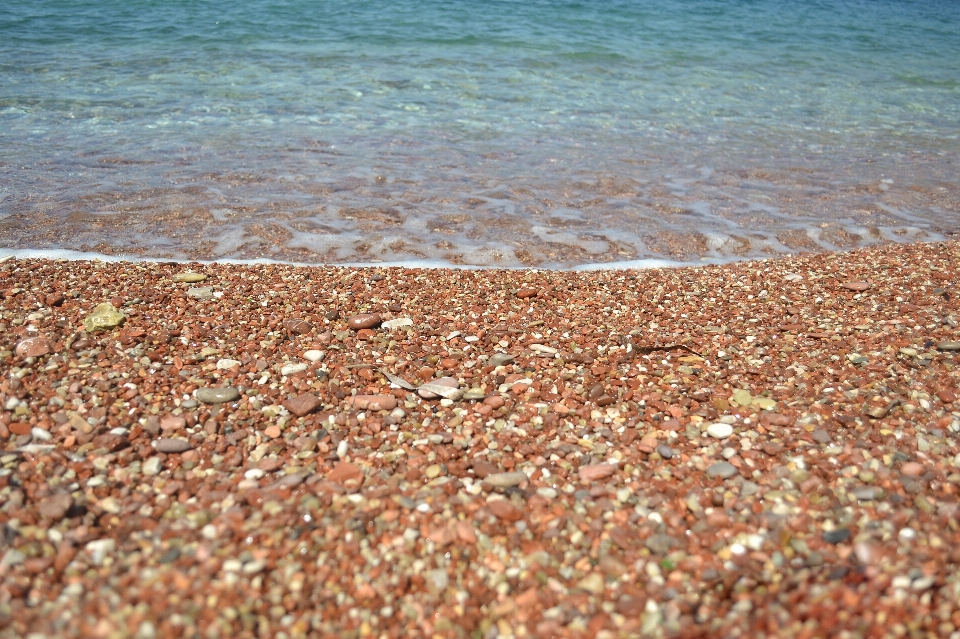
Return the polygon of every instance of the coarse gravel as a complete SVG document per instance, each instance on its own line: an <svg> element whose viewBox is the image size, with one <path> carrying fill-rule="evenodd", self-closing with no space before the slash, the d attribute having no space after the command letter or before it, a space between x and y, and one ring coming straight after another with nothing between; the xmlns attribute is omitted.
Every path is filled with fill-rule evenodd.
<svg viewBox="0 0 960 639"><path fill-rule="evenodd" d="M441 270L9 259L0 269L0 637L633 637L644 636L855 637L912 636L960 637L960 415L957 405L959 243L948 241L690 268L636 271Z"/></svg>

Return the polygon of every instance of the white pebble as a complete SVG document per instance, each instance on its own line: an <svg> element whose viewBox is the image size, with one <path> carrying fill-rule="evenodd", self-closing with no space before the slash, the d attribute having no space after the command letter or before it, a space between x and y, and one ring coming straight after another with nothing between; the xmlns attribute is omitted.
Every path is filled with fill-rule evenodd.
<svg viewBox="0 0 960 639"><path fill-rule="evenodd" d="M917 534L915 530L909 527L905 527L899 531L898 536L902 541L910 541L916 538Z"/></svg>
<svg viewBox="0 0 960 639"><path fill-rule="evenodd" d="M726 447L722 450L721 454L724 458L724 459L728 460L735 456L737 451L731 447Z"/></svg>
<svg viewBox="0 0 960 639"><path fill-rule="evenodd" d="M413 326L413 320L409 318L397 318L390 320L386 321L381 324L381 327L390 330L406 326Z"/></svg>
<svg viewBox="0 0 960 639"><path fill-rule="evenodd" d="M159 474L162 463L160 457L151 457L144 462L142 466L142 472L144 475L151 476Z"/></svg>
<svg viewBox="0 0 960 639"><path fill-rule="evenodd" d="M320 350L309 350L303 353L303 358L311 362L318 362L322 361L325 357L325 352Z"/></svg>
<svg viewBox="0 0 960 639"><path fill-rule="evenodd" d="M718 439L725 439L733 434L733 427L729 424L720 422L709 425L706 432L711 436Z"/></svg>
<svg viewBox="0 0 960 639"><path fill-rule="evenodd" d="M536 490L538 495L547 499L555 499L558 495L557 491L553 488L547 487L541 487Z"/></svg>
<svg viewBox="0 0 960 639"><path fill-rule="evenodd" d="M336 451L336 455L340 458L344 458L347 454L348 450L348 445L346 440L341 440L337 447Z"/></svg>
<svg viewBox="0 0 960 639"><path fill-rule="evenodd" d="M247 479L254 480L262 478L265 474L263 470L258 468L257 468L247 470L244 474L244 477Z"/></svg>
<svg viewBox="0 0 960 639"><path fill-rule="evenodd" d="M281 375L288 376L304 371L308 368L307 364L301 363L297 363L293 364L289 364L285 366L281 370Z"/></svg>
<svg viewBox="0 0 960 639"><path fill-rule="evenodd" d="M204 538L211 540L216 539L217 535L217 528L212 524L207 524L202 528L201 532Z"/></svg>
<svg viewBox="0 0 960 639"><path fill-rule="evenodd" d="M240 366L241 362L237 360L224 358L224 359L217 360L216 368L220 370L229 370L235 367Z"/></svg>

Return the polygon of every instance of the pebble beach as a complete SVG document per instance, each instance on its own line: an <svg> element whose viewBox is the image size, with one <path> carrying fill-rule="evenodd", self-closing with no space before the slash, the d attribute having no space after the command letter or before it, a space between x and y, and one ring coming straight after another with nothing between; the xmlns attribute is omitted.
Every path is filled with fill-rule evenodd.
<svg viewBox="0 0 960 639"><path fill-rule="evenodd" d="M957 400L959 242L896 245L691 268L592 271L483 270L6 259L0 272L0 637L473 637L960 637L960 413Z"/></svg>

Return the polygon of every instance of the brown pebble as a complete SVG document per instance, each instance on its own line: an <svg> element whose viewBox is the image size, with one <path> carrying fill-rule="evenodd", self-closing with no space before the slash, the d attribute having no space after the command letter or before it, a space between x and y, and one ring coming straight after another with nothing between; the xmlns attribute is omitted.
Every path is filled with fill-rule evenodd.
<svg viewBox="0 0 960 639"><path fill-rule="evenodd" d="M937 392L936 394L939 399L944 403L950 403L955 402L957 398L955 393L949 390L944 389Z"/></svg>
<svg viewBox="0 0 960 639"><path fill-rule="evenodd" d="M182 430L186 428L186 421L184 417L179 415L168 415L160 420L160 429L167 431Z"/></svg>
<svg viewBox="0 0 960 639"><path fill-rule="evenodd" d="M840 284L840 286L845 289L857 292L862 292L867 290L872 286L868 282L862 281L851 281Z"/></svg>
<svg viewBox="0 0 960 639"><path fill-rule="evenodd" d="M501 408L505 403L505 399L499 395L494 395L484 399L482 403L485 405L495 409Z"/></svg>
<svg viewBox="0 0 960 639"><path fill-rule="evenodd" d="M330 472L327 476L328 480L333 483L342 484L348 481L355 481L360 482L363 478L363 473L361 469L355 465L347 462L339 462Z"/></svg>
<svg viewBox="0 0 960 639"><path fill-rule="evenodd" d="M301 335L309 333L313 327L309 322L301 319L287 319L289 320L284 320L283 325L289 334L296 335Z"/></svg>
<svg viewBox="0 0 960 639"><path fill-rule="evenodd" d="M923 467L919 462L908 461L903 464L900 469L901 474L910 477L916 477L922 475L924 471Z"/></svg>
<svg viewBox="0 0 960 639"><path fill-rule="evenodd" d="M482 460L474 460L471 465L475 476L482 479L494 474L499 473L500 469L495 465L489 462Z"/></svg>
<svg viewBox="0 0 960 639"><path fill-rule="evenodd" d="M534 297L537 295L536 289L525 287L517 290L516 295L518 298L523 299Z"/></svg>
<svg viewBox="0 0 960 639"><path fill-rule="evenodd" d="M28 357L39 357L47 354L51 352L52 348L48 340L39 336L37 337L30 337L21 341L16 345L15 352L17 356L25 358Z"/></svg>
<svg viewBox="0 0 960 639"><path fill-rule="evenodd" d="M65 298L62 294L56 293L46 295L45 302L46 305L52 307L57 307L63 304Z"/></svg>
<svg viewBox="0 0 960 639"><path fill-rule="evenodd" d="M586 481L595 481L609 477L616 472L617 467L612 464L601 463L581 467L578 472L580 479Z"/></svg>
<svg viewBox="0 0 960 639"><path fill-rule="evenodd" d="M295 398L289 399L283 402L283 406L292 414L298 417L302 417L314 411L322 405L322 400L315 395L307 393L299 395Z"/></svg>
<svg viewBox="0 0 960 639"><path fill-rule="evenodd" d="M658 441L656 437L652 435L646 435L640 439L637 449L641 452L647 454L652 454L656 448Z"/></svg>
<svg viewBox="0 0 960 639"><path fill-rule="evenodd" d="M391 395L379 394L375 395L358 395L346 398L346 403L360 410L391 410L395 408L397 404L397 398Z"/></svg>
<svg viewBox="0 0 960 639"><path fill-rule="evenodd" d="M38 511L42 516L55 521L62 520L72 505L72 497L68 494L57 494L46 497L42 500L38 507Z"/></svg>
<svg viewBox="0 0 960 639"><path fill-rule="evenodd" d="M375 327L381 323L381 315L374 313L367 313L351 316L347 321L348 327L355 330L365 329Z"/></svg>
<svg viewBox="0 0 960 639"><path fill-rule="evenodd" d="M510 522L518 521L522 518L523 514L520 508L507 499L498 499L487 503L487 507L493 515L499 519Z"/></svg>

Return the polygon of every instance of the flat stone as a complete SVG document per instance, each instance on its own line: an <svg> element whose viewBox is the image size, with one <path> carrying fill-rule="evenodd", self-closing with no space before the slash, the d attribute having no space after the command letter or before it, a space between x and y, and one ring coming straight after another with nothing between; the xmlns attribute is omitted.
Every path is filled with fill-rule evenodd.
<svg viewBox="0 0 960 639"><path fill-rule="evenodd" d="M937 344L937 349L945 351L960 351L960 342L956 341L943 341Z"/></svg>
<svg viewBox="0 0 960 639"><path fill-rule="evenodd" d="M829 434L825 431L821 429L816 429L811 433L811 437L813 438L815 442L822 444L827 444L831 442L831 438Z"/></svg>
<svg viewBox="0 0 960 639"><path fill-rule="evenodd" d="M674 455L673 450L668 446L664 444L657 445L656 452L664 459L671 459Z"/></svg>
<svg viewBox="0 0 960 639"><path fill-rule="evenodd" d="M851 531L847 528L840 528L833 530L824 532L823 537L824 541L831 544L839 544L849 539L851 535Z"/></svg>
<svg viewBox="0 0 960 639"><path fill-rule="evenodd" d="M348 481L361 481L364 476L362 470L356 465L346 462L338 462L334 468L330 472L326 478L333 483L342 484Z"/></svg>
<svg viewBox="0 0 960 639"><path fill-rule="evenodd" d="M881 488L872 486L864 486L853 489L851 492L856 499L860 501L872 501L878 499L883 496L883 491Z"/></svg>
<svg viewBox="0 0 960 639"><path fill-rule="evenodd" d="M282 367L280 372L282 376L288 376L296 374L307 370L308 366L307 364L300 362L302 363L294 363L288 364Z"/></svg>
<svg viewBox="0 0 960 639"><path fill-rule="evenodd" d="M488 361L488 365L496 367L497 366L503 365L514 360L514 356L507 353L496 353L490 357Z"/></svg>
<svg viewBox="0 0 960 639"><path fill-rule="evenodd" d="M289 399L283 402L283 406L292 414L298 417L302 417L314 411L322 405L322 400L315 395L307 393L299 395L295 398Z"/></svg>
<svg viewBox="0 0 960 639"><path fill-rule="evenodd" d="M352 405L356 408L362 410L393 410L397 405L397 399L392 395L379 394L375 395L358 395L346 398L345 401L348 405Z"/></svg>
<svg viewBox="0 0 960 639"><path fill-rule="evenodd" d="M548 346L540 344L533 344L528 347L533 351L548 355L554 355L559 353L558 349Z"/></svg>
<svg viewBox="0 0 960 639"><path fill-rule="evenodd" d="M161 430L166 431L182 430L186 428L186 421L184 417L179 415L167 415L161 419L159 425Z"/></svg>
<svg viewBox="0 0 960 639"><path fill-rule="evenodd" d="M709 477L719 477L723 479L728 479L738 474L738 471L735 466L728 462L715 462L707 468L706 472Z"/></svg>
<svg viewBox="0 0 960 639"><path fill-rule="evenodd" d="M207 279L208 275L200 273L190 272L184 272L173 275L171 279L175 282L190 283L196 283L201 282Z"/></svg>
<svg viewBox="0 0 960 639"><path fill-rule="evenodd" d="M509 500L505 499L499 499L487 502L487 507L493 515L499 519L510 522L520 521L523 514L519 507L518 507Z"/></svg>
<svg viewBox="0 0 960 639"><path fill-rule="evenodd" d="M213 287L192 287L186 291L186 295L191 298L205 300L213 299L214 296L213 291Z"/></svg>
<svg viewBox="0 0 960 639"><path fill-rule="evenodd" d="M527 474L518 471L514 472L495 473L489 475L484 478L484 482L496 487L503 488L518 486L528 480Z"/></svg>
<svg viewBox="0 0 960 639"><path fill-rule="evenodd" d="M731 436L734 430L730 424L719 422L710 425L706 431L709 436L719 439L724 439Z"/></svg>
<svg viewBox="0 0 960 639"><path fill-rule="evenodd" d="M954 392L949 390L943 389L936 392L936 396L944 403L951 403L956 401L957 397Z"/></svg>
<svg viewBox="0 0 960 639"><path fill-rule="evenodd" d="M368 329L377 326L381 323L381 315L374 313L367 313L351 316L347 321L348 327L354 330Z"/></svg>
<svg viewBox="0 0 960 639"><path fill-rule="evenodd" d="M35 337L29 337L20 341L15 348L16 355L23 358L30 357L39 357L47 354L52 351L52 347L49 341L42 337L37 336Z"/></svg>
<svg viewBox="0 0 960 639"><path fill-rule="evenodd" d="M481 389L477 388L472 388L466 391L465 391L462 399L467 400L483 400L486 396L485 392Z"/></svg>
<svg viewBox="0 0 960 639"><path fill-rule="evenodd" d="M181 453L193 448L188 440L173 438L160 438L155 445L158 452L167 453Z"/></svg>
<svg viewBox="0 0 960 639"><path fill-rule="evenodd" d="M602 463L590 465L580 467L578 474L581 480L586 481L597 481L611 476L617 471L617 465Z"/></svg>
<svg viewBox="0 0 960 639"><path fill-rule="evenodd" d="M862 292L867 290L871 288L871 284L865 281L850 281L841 284L840 286L845 289L857 292Z"/></svg>
<svg viewBox="0 0 960 639"><path fill-rule="evenodd" d="M224 403L234 401L240 398L240 393L235 387L225 387L221 388L211 387L204 387L196 390L194 395L197 400L201 402L210 404L217 403Z"/></svg>
<svg viewBox="0 0 960 639"><path fill-rule="evenodd" d="M309 333L313 328L312 324L304 320L295 318L293 319L288 319L283 321L283 325L289 334L296 335L301 335Z"/></svg>
<svg viewBox="0 0 960 639"><path fill-rule="evenodd" d="M536 297L537 293L536 289L525 287L517 290L516 292L516 296L521 299L526 299L532 297Z"/></svg>
<svg viewBox="0 0 960 639"><path fill-rule="evenodd" d="M323 361L326 356L325 351L312 349L313 350L308 350L303 353L303 358L311 362L316 363Z"/></svg>
<svg viewBox="0 0 960 639"><path fill-rule="evenodd" d="M434 399L441 397L452 399L459 399L463 396L463 392L459 390L459 382L456 378L448 377L443 377L426 383L419 387L418 393L421 398L428 399Z"/></svg>
<svg viewBox="0 0 960 639"><path fill-rule="evenodd" d="M381 326L387 330L391 330L402 327L411 326L414 324L413 320L409 318L396 318L383 322Z"/></svg>
<svg viewBox="0 0 960 639"><path fill-rule="evenodd" d="M110 303L102 303L95 307L92 313L83 320L84 328L91 333L104 330L109 330L122 324L126 317L121 313Z"/></svg>
<svg viewBox="0 0 960 639"><path fill-rule="evenodd" d="M236 367L240 366L241 362L237 360L224 358L219 360L216 365L217 370L229 370Z"/></svg>
<svg viewBox="0 0 960 639"><path fill-rule="evenodd" d="M68 494L57 494L46 497L42 499L38 507L38 511L44 517L56 521L63 519L72 505L72 497Z"/></svg>

